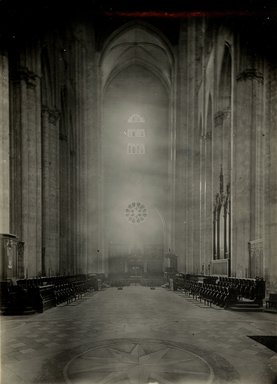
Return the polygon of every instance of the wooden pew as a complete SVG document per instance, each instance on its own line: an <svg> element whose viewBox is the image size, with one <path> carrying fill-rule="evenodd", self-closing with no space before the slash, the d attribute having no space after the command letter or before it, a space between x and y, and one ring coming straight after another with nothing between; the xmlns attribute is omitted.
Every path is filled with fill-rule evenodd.
<svg viewBox="0 0 277 384"><path fill-rule="evenodd" d="M53 285L45 285L34 288L33 294L34 304L34 308L39 312L43 312L48 309L56 306L56 298Z"/></svg>
<svg viewBox="0 0 277 384"><path fill-rule="evenodd" d="M270 308L274 307L277 308L277 293L270 293L269 296L268 300L266 300L266 308Z"/></svg>

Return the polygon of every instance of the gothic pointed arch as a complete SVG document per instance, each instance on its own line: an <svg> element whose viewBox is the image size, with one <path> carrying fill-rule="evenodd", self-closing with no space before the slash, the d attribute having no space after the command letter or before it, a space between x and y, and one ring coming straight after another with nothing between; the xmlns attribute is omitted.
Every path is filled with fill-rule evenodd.
<svg viewBox="0 0 277 384"><path fill-rule="evenodd" d="M221 111L229 110L231 105L231 97L232 75L232 60L231 55L230 46L226 43L224 47L224 51L222 61L219 80L218 104L218 110Z"/></svg>
<svg viewBox="0 0 277 384"><path fill-rule="evenodd" d="M162 33L149 24L137 21L125 24L117 30L113 32L104 45L103 51L99 61L102 75L102 87L104 88L116 74L120 73L123 69L133 64L137 64L144 66L158 77L169 86L172 84L174 63L172 50L169 43Z"/></svg>
<svg viewBox="0 0 277 384"><path fill-rule="evenodd" d="M231 97L232 93L232 62L231 51L230 46L226 43L224 47L224 51L222 61L219 81L218 100L217 104L218 106L218 110L215 116L215 121L217 133L216 136L218 151L217 161L216 168L219 170L220 165L222 165L226 180L229 182L230 180L231 164L231 139L232 141L231 132L231 107L232 101Z"/></svg>
<svg viewBox="0 0 277 384"><path fill-rule="evenodd" d="M172 189L174 184L173 172L164 176L164 169L174 169L174 165L168 163L173 160L169 157L168 145L174 146L173 142L175 126L175 68L173 51L163 34L147 23L136 21L125 24L111 34L105 43L99 60L100 74L100 89L102 96L100 123L103 141L101 157L104 189L109 190L111 184L118 193L111 195L104 193L102 197L104 206L118 206L117 202L123 198L125 202L125 219L119 227L115 223L120 214L117 210L109 221L103 215L102 243L109 261L112 257L109 244L111 237L113 242L123 243L122 235L126 236L130 232L127 243L133 244L133 230L140 232L147 227L150 217L140 225L141 213L137 207L133 210L129 207L131 196L133 203L142 202L146 196L150 196L150 205L156 205L165 212L164 203L174 196L173 192L169 193L167 187L168 177L172 177ZM170 227L171 213L164 212L160 213L166 217L166 226L160 221L141 234L141 243L151 252L150 248L159 249L159 257L163 257L165 249L171 246L169 240ZM107 170L112 165L117 171L116 180ZM153 179L157 180L153 187ZM169 144L168 137L172 138Z"/></svg>

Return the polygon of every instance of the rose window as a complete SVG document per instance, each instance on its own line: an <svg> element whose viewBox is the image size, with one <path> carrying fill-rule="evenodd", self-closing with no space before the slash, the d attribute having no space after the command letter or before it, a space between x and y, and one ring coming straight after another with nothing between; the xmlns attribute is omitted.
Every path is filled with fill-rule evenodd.
<svg viewBox="0 0 277 384"><path fill-rule="evenodd" d="M128 221L135 224L142 223L140 222L144 221L147 216L147 210L144 204L143 204L139 202L133 202L129 204L125 211L125 215Z"/></svg>

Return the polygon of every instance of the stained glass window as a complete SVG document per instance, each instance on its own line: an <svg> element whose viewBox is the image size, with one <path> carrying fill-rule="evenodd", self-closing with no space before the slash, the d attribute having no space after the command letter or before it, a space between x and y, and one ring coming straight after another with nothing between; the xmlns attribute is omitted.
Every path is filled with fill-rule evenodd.
<svg viewBox="0 0 277 384"><path fill-rule="evenodd" d="M145 205L140 202L131 202L125 210L125 215L127 219L130 223L137 224L141 223L142 222L146 219L147 215L147 210L145 206Z"/></svg>
<svg viewBox="0 0 277 384"><path fill-rule="evenodd" d="M132 115L128 118L128 123L145 123L145 119L140 115L136 113Z"/></svg>
<svg viewBox="0 0 277 384"><path fill-rule="evenodd" d="M127 154L137 155L141 155L145 154L145 145L140 143L141 144L129 143L128 142L127 149Z"/></svg>

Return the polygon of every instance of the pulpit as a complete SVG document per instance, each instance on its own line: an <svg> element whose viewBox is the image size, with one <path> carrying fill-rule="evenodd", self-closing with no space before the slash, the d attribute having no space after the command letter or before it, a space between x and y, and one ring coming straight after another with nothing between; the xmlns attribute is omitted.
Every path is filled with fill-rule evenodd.
<svg viewBox="0 0 277 384"><path fill-rule="evenodd" d="M9 234L0 234L0 280L2 281L11 280L15 280L24 277L24 242L20 241L15 235Z"/></svg>

